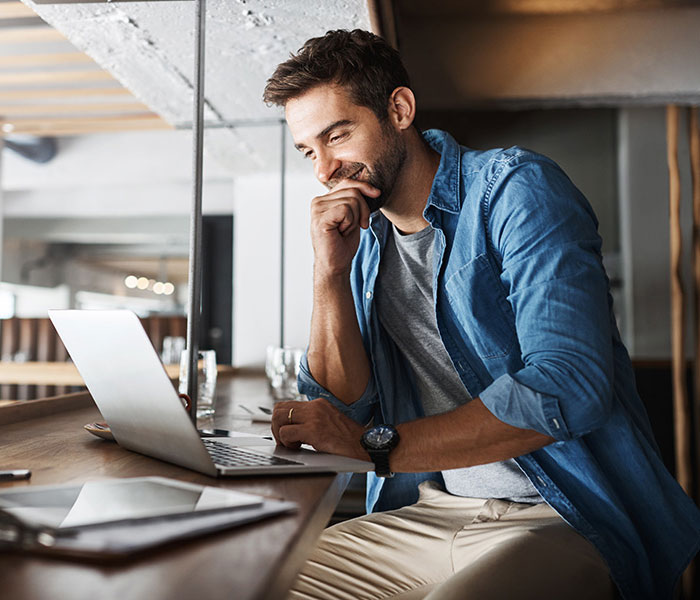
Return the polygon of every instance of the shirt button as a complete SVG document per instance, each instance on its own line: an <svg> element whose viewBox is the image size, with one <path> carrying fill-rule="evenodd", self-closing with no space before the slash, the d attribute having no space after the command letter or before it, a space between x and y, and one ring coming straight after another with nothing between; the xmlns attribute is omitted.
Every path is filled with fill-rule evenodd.
<svg viewBox="0 0 700 600"><path fill-rule="evenodd" d="M365 297L366 295L366 299L368 299L368 300L372 298L372 293L371 291L367 291Z"/></svg>
<svg viewBox="0 0 700 600"><path fill-rule="evenodd" d="M537 476L537 479L540 484L544 487L547 487L547 485L543 478L539 476Z"/></svg>

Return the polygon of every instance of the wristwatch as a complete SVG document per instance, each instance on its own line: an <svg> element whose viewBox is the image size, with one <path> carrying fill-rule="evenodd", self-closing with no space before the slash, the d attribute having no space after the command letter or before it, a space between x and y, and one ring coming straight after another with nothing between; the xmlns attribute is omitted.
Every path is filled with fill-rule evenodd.
<svg viewBox="0 0 700 600"><path fill-rule="evenodd" d="M363 448L367 451L375 465L375 472L378 477L393 477L394 473L390 471L389 464L389 455L391 451L399 443L400 437L398 431L391 425L386 424L376 426L366 430L362 435L361 442Z"/></svg>

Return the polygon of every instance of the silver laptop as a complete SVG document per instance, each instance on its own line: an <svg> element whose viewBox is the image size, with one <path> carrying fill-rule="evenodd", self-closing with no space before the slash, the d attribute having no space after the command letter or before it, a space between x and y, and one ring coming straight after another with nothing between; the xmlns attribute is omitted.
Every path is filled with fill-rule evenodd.
<svg viewBox="0 0 700 600"><path fill-rule="evenodd" d="M49 310L49 316L99 409L118 443L125 448L212 476L322 472L366 472L374 469L373 463L314 451L310 449L291 450L278 446L268 437L242 433L231 437L202 438L193 424L137 316L129 310Z"/></svg>

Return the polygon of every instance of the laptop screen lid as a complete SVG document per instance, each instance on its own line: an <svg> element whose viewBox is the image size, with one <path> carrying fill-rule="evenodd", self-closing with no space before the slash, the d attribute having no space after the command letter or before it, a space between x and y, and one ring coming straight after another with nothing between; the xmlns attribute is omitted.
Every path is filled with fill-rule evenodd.
<svg viewBox="0 0 700 600"><path fill-rule="evenodd" d="M204 473L216 476L217 470L180 400L155 350L137 316L129 310L49 310L49 316L104 418L108 423L117 442L125 448Z"/></svg>

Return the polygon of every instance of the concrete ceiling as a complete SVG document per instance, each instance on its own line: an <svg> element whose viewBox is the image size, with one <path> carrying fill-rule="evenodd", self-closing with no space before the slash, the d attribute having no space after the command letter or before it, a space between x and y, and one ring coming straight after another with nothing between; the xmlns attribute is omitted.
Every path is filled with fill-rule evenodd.
<svg viewBox="0 0 700 600"><path fill-rule="evenodd" d="M117 79L148 107L174 126L187 128L191 125L194 72L194 1L109 2L45 4L28 0L22 1ZM331 0L321 3L312 3L307 0L207 0L205 80L205 119L210 125L227 121L245 122L250 124L282 118L281 110L266 107L261 99L265 82L276 66L307 39L335 28L371 28L366 0ZM264 136L255 125L224 129L211 128L206 131L205 148L233 174L278 169L278 138L269 136L269 126Z"/></svg>

